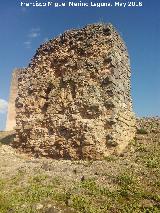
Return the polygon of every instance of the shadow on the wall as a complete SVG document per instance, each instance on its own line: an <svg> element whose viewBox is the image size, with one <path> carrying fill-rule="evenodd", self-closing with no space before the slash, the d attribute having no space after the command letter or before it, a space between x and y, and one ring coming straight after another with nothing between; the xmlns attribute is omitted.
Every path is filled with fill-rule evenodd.
<svg viewBox="0 0 160 213"><path fill-rule="evenodd" d="M9 145L11 144L11 141L12 143L15 136L15 132L10 132L7 134L8 133L3 133L2 136L0 132L0 144Z"/></svg>

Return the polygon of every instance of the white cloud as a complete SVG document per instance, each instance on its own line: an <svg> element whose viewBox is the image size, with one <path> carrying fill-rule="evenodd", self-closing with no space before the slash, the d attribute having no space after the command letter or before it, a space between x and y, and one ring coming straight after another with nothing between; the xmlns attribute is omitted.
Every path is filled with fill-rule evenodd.
<svg viewBox="0 0 160 213"><path fill-rule="evenodd" d="M8 108L8 102L2 99L0 99L0 113L6 113Z"/></svg>
<svg viewBox="0 0 160 213"><path fill-rule="evenodd" d="M40 36L40 33L38 32L30 32L28 36L28 37L32 38L36 38L36 37Z"/></svg>
<svg viewBox="0 0 160 213"><path fill-rule="evenodd" d="M31 47L31 41L25 41L24 44L27 49L30 49Z"/></svg>
<svg viewBox="0 0 160 213"><path fill-rule="evenodd" d="M27 35L27 40L24 42L25 48L30 49L32 47L33 39L34 39L40 36L40 28L33 28L31 29L30 29L29 33Z"/></svg>
<svg viewBox="0 0 160 213"><path fill-rule="evenodd" d="M39 36L40 36L40 28L32 28L30 31L30 33L28 35L29 38L35 38Z"/></svg>

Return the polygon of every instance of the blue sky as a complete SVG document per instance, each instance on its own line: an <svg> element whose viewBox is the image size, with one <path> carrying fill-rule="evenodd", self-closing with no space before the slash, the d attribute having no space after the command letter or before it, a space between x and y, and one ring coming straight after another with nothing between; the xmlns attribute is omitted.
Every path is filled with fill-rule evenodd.
<svg viewBox="0 0 160 213"><path fill-rule="evenodd" d="M129 8L131 7L123 8L93 8L89 7L85 8L34 8L24 8L20 7L20 0L1 0L0 3L0 130L4 129L6 117L6 101L8 101L10 81L12 70L17 67L23 67L27 66L39 45L47 39L53 38L68 29L82 27L87 24L102 22L111 22L118 30L127 44L128 50L130 55L132 71L132 94L134 109L137 116L160 116L160 11L160 0L141 0L144 5L143 7ZM34 0L26 0L21 2L37 2ZM109 2L109 0L99 1L92 1L95 2ZM125 0L121 0L118 2L128 2ZM110 0L111 3L115 2L114 0ZM63 1L57 0L58 3ZM46 2L42 0L38 2ZM66 2L69 0L65 0L62 2Z"/></svg>

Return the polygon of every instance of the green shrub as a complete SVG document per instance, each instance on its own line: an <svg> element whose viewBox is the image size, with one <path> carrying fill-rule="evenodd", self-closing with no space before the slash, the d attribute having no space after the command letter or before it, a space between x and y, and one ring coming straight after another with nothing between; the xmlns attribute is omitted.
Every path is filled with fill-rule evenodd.
<svg viewBox="0 0 160 213"><path fill-rule="evenodd" d="M146 130L143 128L139 129L137 129L137 134L148 134L147 130Z"/></svg>

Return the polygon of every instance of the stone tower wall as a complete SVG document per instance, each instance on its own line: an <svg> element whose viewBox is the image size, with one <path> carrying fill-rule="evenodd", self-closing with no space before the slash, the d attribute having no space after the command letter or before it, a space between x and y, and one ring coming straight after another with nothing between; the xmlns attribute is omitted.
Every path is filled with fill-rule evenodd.
<svg viewBox="0 0 160 213"><path fill-rule="evenodd" d="M10 88L10 93L8 105L8 109L6 125L6 131L10 131L13 130L16 125L16 116L15 101L18 95L18 76L20 72L20 69L15 69L12 74L12 76Z"/></svg>
<svg viewBox="0 0 160 213"><path fill-rule="evenodd" d="M27 69L23 71L19 80L19 95L16 103L17 111L17 121L15 145L21 148L27 152L32 152L38 155L48 156L54 158L77 159L101 159L113 153L121 152L131 139L133 139L135 132L135 119L132 110L132 103L130 93L130 70L129 59L126 47L123 41L112 25L96 24L98 25L89 25L82 29L68 31L56 38L40 46Z"/></svg>

